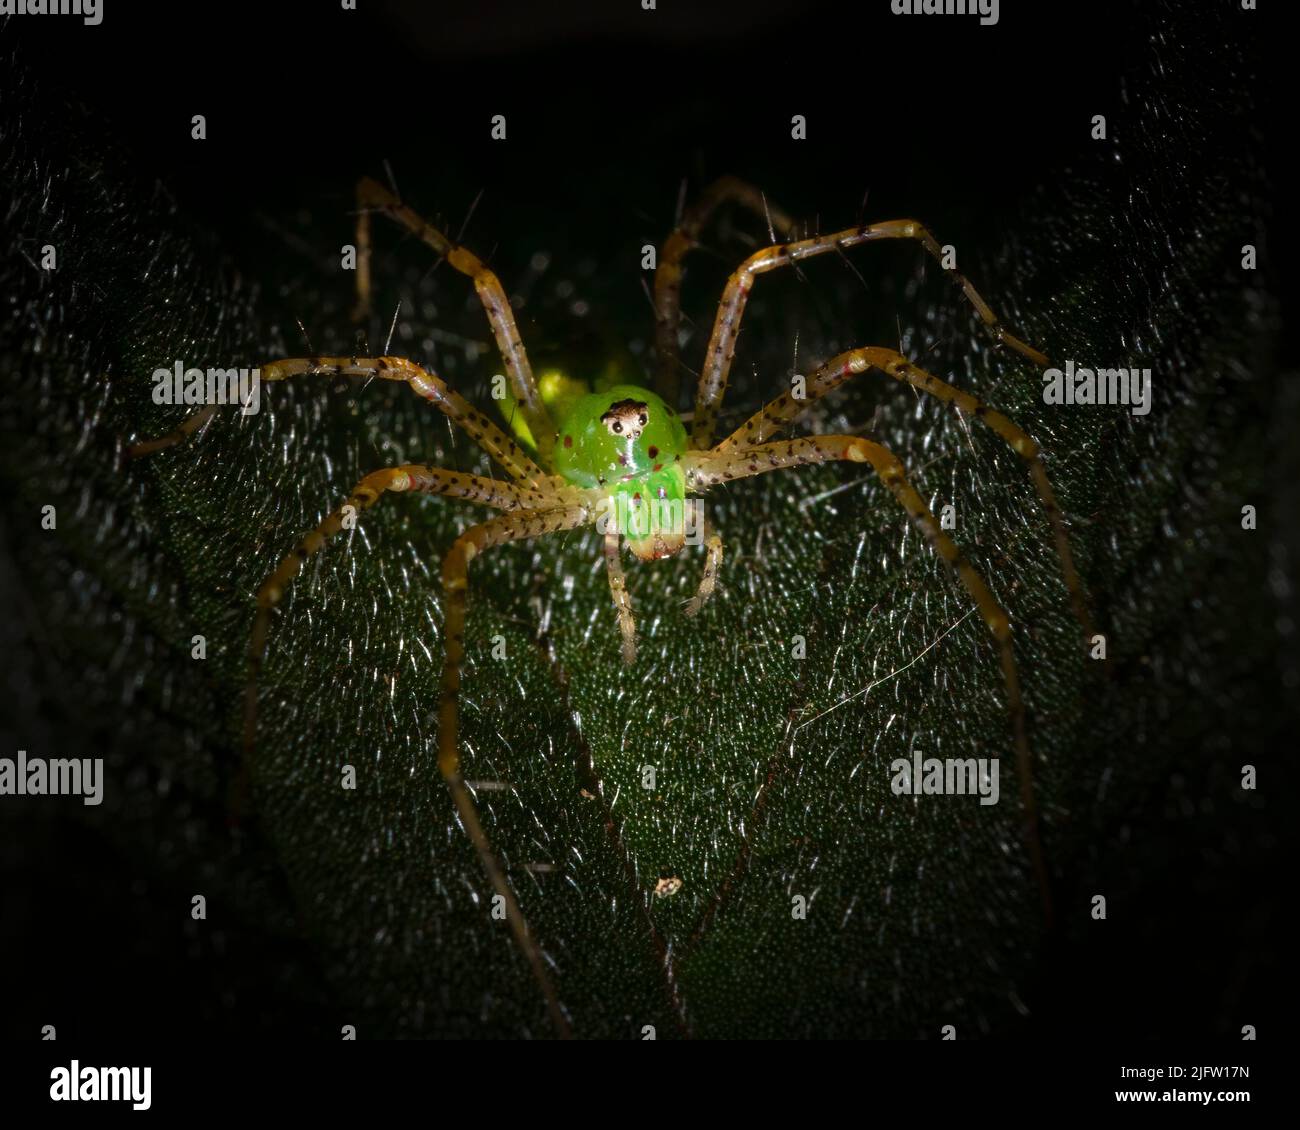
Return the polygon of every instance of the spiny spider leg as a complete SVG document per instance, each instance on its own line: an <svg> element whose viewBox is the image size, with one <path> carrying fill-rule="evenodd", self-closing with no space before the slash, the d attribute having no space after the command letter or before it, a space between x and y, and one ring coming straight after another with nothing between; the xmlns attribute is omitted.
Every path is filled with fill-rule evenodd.
<svg viewBox="0 0 1300 1130"><path fill-rule="evenodd" d="M686 603L685 612L687 616L696 616L712 595L716 586L716 579L721 567L723 552L723 541L712 522L706 519L704 527L706 550L705 568L695 595Z"/></svg>
<svg viewBox="0 0 1300 1130"><path fill-rule="evenodd" d="M594 521L598 506L592 501L543 511L533 510L501 515L467 531L455 541L443 560L442 575L445 603L445 647L439 718L439 768L448 785L465 828L498 895L503 899L511 929L543 992L557 1034L569 1036L569 1028L544 961L479 820L475 804L461 774L458 741L458 700L464 651L469 564L481 550L504 543L577 528Z"/></svg>
<svg viewBox="0 0 1300 1130"><path fill-rule="evenodd" d="M629 666L636 661L636 646L635 620L620 555L621 536L617 531L610 530L605 533L603 547L610 587L615 605L622 641L622 658ZM688 616L696 615L714 592L723 554L723 542L712 523L706 520L704 528L706 549L705 569L695 595L686 603L685 612Z"/></svg>
<svg viewBox="0 0 1300 1130"><path fill-rule="evenodd" d="M536 484L546 483L550 478L524 451L517 443L435 374L406 359L394 357L361 357L328 356L277 360L259 369L262 382L281 381L297 375L336 377L352 376L403 382L422 398L430 401L464 431L512 477ZM147 455L180 442L200 426L217 408L210 404L188 417L176 430L161 438L133 445L127 449L128 458Z"/></svg>
<svg viewBox="0 0 1300 1130"><path fill-rule="evenodd" d="M540 396L507 296L496 275L471 251L455 243L399 200L392 192L372 179L364 177L357 186L358 215L357 234L358 257L357 282L358 286L357 313L362 317L367 316L370 308L370 215L376 211L386 214L435 250L457 270L471 279L484 308L509 376L511 389L523 417L536 443L541 462L549 469L555 436L555 426Z"/></svg>
<svg viewBox="0 0 1300 1130"><path fill-rule="evenodd" d="M1037 809L1032 780L1032 766L1018 672L1012 648L1012 631L1009 617L951 537L940 526L921 497L907 479L901 462L884 447L859 437L820 435L765 444L729 452L690 452L683 461L688 488L700 490L716 484L799 465L841 460L869 463L927 539L938 556L950 565L974 602L999 651L1014 736L1025 839L1039 887L1045 921L1051 926L1052 907L1048 873L1039 834Z"/></svg>
<svg viewBox="0 0 1300 1130"><path fill-rule="evenodd" d="M220 405L215 403L207 405L192 413L175 429L158 438L129 445L125 450L125 456L129 459L143 457L180 444L198 429L215 414Z"/></svg>
<svg viewBox="0 0 1300 1130"><path fill-rule="evenodd" d="M416 464L376 471L364 477L339 507L328 515L288 553L257 589L255 616L248 649L250 681L246 690L243 740L245 773L255 747L257 703L257 681L266 652L271 616L292 581L300 574L307 560L365 510L377 503L387 492L413 492L446 495L507 511L536 511L552 509L582 495L574 488L533 487Z"/></svg>
<svg viewBox="0 0 1300 1130"><path fill-rule="evenodd" d="M249 645L250 680L246 690L241 778L246 779L256 743L259 676L267 648L272 613L308 559L361 512L376 504L386 493L422 492L456 497L511 512L472 529L458 539L444 561L443 574L446 599L446 644L442 681L438 765L452 795L458 814L494 888L506 907L511 928L543 992L557 1033L568 1036L568 1027L541 955L532 941L522 912L479 822L473 800L460 774L457 741L456 695L464 652L465 565L478 548L565 528L564 518L575 513L588 516L584 492L571 487L543 489L414 464L377 471L364 477L341 506L331 513L287 555L257 590L257 611Z"/></svg>
<svg viewBox="0 0 1300 1130"><path fill-rule="evenodd" d="M625 663L630 665L636 661L636 647L635 622L630 597L620 556L621 536L617 530L609 529L604 533L603 548L609 584L615 605L622 641L622 656Z"/></svg>
<svg viewBox="0 0 1300 1130"><path fill-rule="evenodd" d="M937 378L913 364L896 351L888 348L867 347L845 351L819 367L808 379L802 400L787 392L773 400L713 448L718 453L732 452L762 443L779 434L813 403L856 375L873 369L955 405L967 414L979 419L1024 459L1054 533L1055 546L1074 613L1090 644L1095 632L1082 583L1074 564L1067 529L1040 455L1040 446L1010 419L973 396Z"/></svg>
<svg viewBox="0 0 1300 1130"><path fill-rule="evenodd" d="M885 239L916 239L942 266L942 249L928 230L914 220L895 220L847 229L833 234L762 249L749 257L728 279L717 313L697 391L691 438L692 449L705 451L712 446L717 415L724 396L744 309L756 275L837 249L848 249L867 242ZM1007 332L969 281L954 269L944 268L959 285L983 322L999 340L1042 367L1048 363L1046 356Z"/></svg>
<svg viewBox="0 0 1300 1130"><path fill-rule="evenodd" d="M680 366L677 343L681 313L680 302L684 260L689 251L698 246L700 234L715 209L727 201L747 208L767 223L778 238L788 239L793 229L793 220L779 208L769 203L759 189L732 176L724 176L714 182L682 213L678 225L665 241L657 259L654 277L654 304L656 315L656 390L665 401L676 408L680 389Z"/></svg>

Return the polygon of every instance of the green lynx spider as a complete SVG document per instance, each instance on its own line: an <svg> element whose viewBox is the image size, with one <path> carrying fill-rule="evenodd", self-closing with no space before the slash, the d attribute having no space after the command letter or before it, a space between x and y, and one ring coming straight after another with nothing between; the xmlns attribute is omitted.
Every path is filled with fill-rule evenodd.
<svg viewBox="0 0 1300 1130"><path fill-rule="evenodd" d="M641 561L674 555L686 544L682 503L719 483L806 464L845 461L869 465L969 593L999 652L1015 745L1026 843L1050 918L1047 873L1040 844L1025 720L1008 616L911 484L899 460L881 445L854 435L821 435L776 439L810 405L858 374L878 372L940 399L983 422L1024 460L1051 524L1067 590L1087 638L1093 633L1081 584L1073 564L1065 525L1034 440L1002 414L921 369L891 348L859 347L829 359L807 378L803 397L785 392L716 443L714 434L748 295L758 275L819 255L885 239L914 239L942 266L941 246L921 224L911 220L879 222L812 238L792 239L794 225L748 184L724 177L684 212L658 258L654 289L659 393L627 384L572 400L557 425L535 379L507 297L495 274L470 251L454 243L377 182L366 178L358 185L358 317L370 311L370 217L380 212L407 229L474 282L502 357L514 405L535 442L532 453L425 368L399 357L317 357L277 360L260 368L264 382L302 375L403 381L467 433L509 475L509 482L414 463L376 471L362 478L343 503L300 541L258 589L249 652L251 673L245 711L244 764L252 757L256 728L257 678L266 652L272 613L307 560L356 516L390 493L420 492L450 496L502 511L458 537L443 559L445 642L439 713L439 765L463 825L496 892L504 901L513 934L544 995L557 1033L570 1031L544 959L485 833L459 764L458 715L470 564L479 553L496 545L597 524L604 532L603 549L626 663L635 661L635 621L620 557L622 540ZM714 210L728 201L757 212L783 240L751 254L730 276L718 307L696 393L691 432L674 410L679 370L677 347L683 262ZM954 270L946 269L996 340L1043 367L1048 358L1006 331L972 285ZM713 593L724 550L719 533L706 523L704 575L685 612L693 616ZM212 416L209 405L167 436L132 446L129 455L144 455L181 442Z"/></svg>

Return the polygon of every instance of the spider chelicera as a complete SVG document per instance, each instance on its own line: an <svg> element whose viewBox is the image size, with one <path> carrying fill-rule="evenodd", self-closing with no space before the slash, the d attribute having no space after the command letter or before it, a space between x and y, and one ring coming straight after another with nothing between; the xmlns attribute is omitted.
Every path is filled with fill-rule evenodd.
<svg viewBox="0 0 1300 1130"><path fill-rule="evenodd" d="M543 994L557 1031L566 1035L569 1026L547 967L482 825L459 763L458 716L470 564L480 553L496 545L596 524L603 533L604 556L626 663L636 660L636 625L621 560L622 542L643 562L670 556L697 540L705 545L704 575L685 612L693 616L713 594L724 551L720 534L705 520L698 538L688 538L688 499L717 484L805 464L846 461L870 466L970 595L999 652L1016 753L1026 842L1049 919L1048 880L1038 830L1025 718L1009 617L909 481L901 462L883 446L856 435L822 435L777 439L810 405L858 374L878 372L936 397L983 422L1024 460L1050 522L1073 609L1089 640L1093 631L1062 516L1034 440L1007 417L922 369L891 348L861 347L835 356L719 440L715 430L750 289L758 275L823 254L886 239L914 239L943 267L943 250L927 229L913 219L881 222L795 240L792 221L741 180L723 177L686 210L663 246L654 276L658 392L627 383L566 400L558 420L535 379L505 292L495 274L474 253L450 240L379 183L366 178L358 185L357 258L358 318L369 314L371 216L382 213L407 229L474 282L504 362L510 396L531 444L524 446L428 370L404 357L327 357L276 360L260 368L263 382L301 375L399 380L448 416L508 474L508 481L412 463L366 474L339 507L301 540L258 589L249 652L251 674L245 709L244 750L246 764L255 744L258 675L266 652L272 613L308 558L385 495L418 492L450 496L502 511L458 536L442 560L445 639L439 711L438 764L453 801ZM757 212L782 239L753 253L731 274L720 299L698 384L690 430L675 409L680 369L677 353L683 263L715 208L729 201ZM954 269L944 266L996 340L1042 367L1046 356L1007 332L972 285ZM167 436L132 446L127 453L138 457L180 443L216 411L208 405Z"/></svg>

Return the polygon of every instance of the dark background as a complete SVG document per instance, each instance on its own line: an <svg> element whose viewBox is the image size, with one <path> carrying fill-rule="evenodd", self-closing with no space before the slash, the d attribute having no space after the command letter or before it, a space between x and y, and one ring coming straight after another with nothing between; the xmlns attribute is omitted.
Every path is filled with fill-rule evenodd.
<svg viewBox="0 0 1300 1130"><path fill-rule="evenodd" d="M82 104L137 195L227 270L232 286L272 295L303 274L329 278L334 242L346 240L352 185L361 173L383 177L385 159L409 199L457 231L477 199L466 238L507 277L522 264L524 235L545 230L556 258L626 260L668 231L683 178L696 187L722 172L744 176L824 231L866 218L942 216L945 231L1008 230L1034 194L1055 191L1074 162L1088 162L1088 118L1102 112L1122 132L1129 74L1149 71L1163 50L1156 20L1122 4L1003 4L998 26L983 29L975 18L892 17L885 1L844 6L764 0L640 9L638 4L366 3L354 14L329 3L231 4L187 10L107 1L104 26L82 29L72 20L0 28L0 54L8 58L0 114L58 115L63 104ZM27 1038L48 1013L64 1032L331 1032L334 991L313 950L288 927L268 930L252 919L224 932L217 951L197 939L175 946L174 910L153 886L127 905L103 881L139 864L140 844L124 846L67 816L38 813L4 835L4 964L41 989L39 1005L6 1009L6 1035ZM1147 1038L1207 1030L1223 1035L1239 1013L1281 1016L1282 965L1275 838L1244 868L1182 868L1196 837L1175 819L1180 776L1197 770L1177 765L1123 816L1145 837L1144 916L1113 924L1104 944L1050 951L1034 973L1032 1017L998 1034L1079 1036L1116 1031ZM1139 166L1133 177L1225 178L1264 222L1265 280L1282 303L1272 265L1290 232L1269 214L1282 143L1263 15L1209 2L1172 7L1192 37L1242 28L1204 83L1256 106L1223 166L1202 152L1190 173L1172 142L1165 167ZM1265 620L1256 624L1260 697L1274 708L1254 715L1252 739L1275 753L1293 738L1294 666ZM541 355L599 354L601 333L644 333L650 319L637 271L610 274L603 302L619 324L599 332L553 324ZM1259 413L1269 412L1294 365L1294 333L1284 305L1265 305L1255 332ZM75 732L50 695L27 685L22 663L9 673L19 740L35 751L38 728ZM241 843L238 856L212 863L247 874L274 900L281 881L272 853ZM335 311L293 310L312 335L343 335L342 297ZM508 115L509 144L486 140L492 113ZM809 141L789 141L790 114L808 115ZM190 114L207 114L208 141L190 141ZM88 723L87 750L115 723L106 717ZM1288 432L1270 475L1295 462ZM220 820L216 802L190 816L205 827ZM5 569L21 573L22 551L11 541ZM273 331L292 343L298 334L287 315ZM1169 99L1171 139L1177 135L1178 94ZM1061 204L1060 226L1087 219ZM52 139L46 154L79 159ZM147 987L137 981L141 960L152 972ZM15 626L13 649L31 646Z"/></svg>

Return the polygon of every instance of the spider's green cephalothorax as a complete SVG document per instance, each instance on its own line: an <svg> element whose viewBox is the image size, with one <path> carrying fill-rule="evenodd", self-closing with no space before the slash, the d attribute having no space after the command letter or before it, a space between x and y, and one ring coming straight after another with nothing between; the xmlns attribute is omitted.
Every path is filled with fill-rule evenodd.
<svg viewBox="0 0 1300 1130"><path fill-rule="evenodd" d="M559 427L555 449L555 470L572 484L585 488L606 487L612 508L608 520L627 540L635 555L646 560L672 555L683 547L685 536L685 478L680 459L687 449L687 434L680 418L658 395L634 385L617 385L577 399Z"/></svg>

